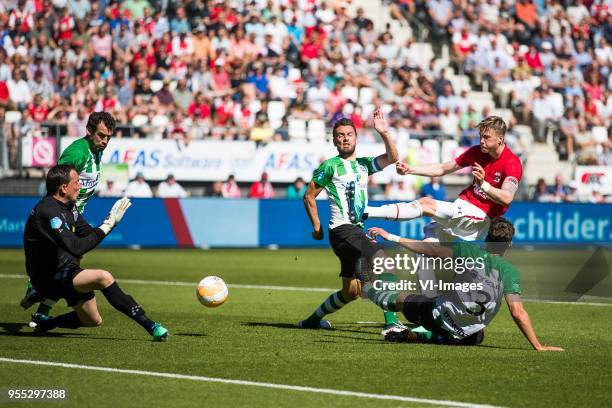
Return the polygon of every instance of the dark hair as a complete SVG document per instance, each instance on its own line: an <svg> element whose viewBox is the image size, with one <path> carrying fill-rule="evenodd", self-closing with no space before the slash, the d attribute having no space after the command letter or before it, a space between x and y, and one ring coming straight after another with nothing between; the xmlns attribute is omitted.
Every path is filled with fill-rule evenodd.
<svg viewBox="0 0 612 408"><path fill-rule="evenodd" d="M75 166L68 164L60 164L51 168L48 173L46 178L46 182L47 196L49 196L57 193L62 185L69 183L71 179L70 176L71 171L76 171Z"/></svg>
<svg viewBox="0 0 612 408"><path fill-rule="evenodd" d="M347 118L341 118L334 123L332 133L334 138L335 137L336 137L337 128L343 126L349 126L353 127L354 132L356 133L356 129L355 125L352 120L351 120Z"/></svg>
<svg viewBox="0 0 612 408"><path fill-rule="evenodd" d="M116 127L116 121L112 115L107 112L102 111L100 112L94 112L90 114L86 127L87 131L89 135L93 135L96 131L99 123L103 122L110 132L113 133Z"/></svg>
<svg viewBox="0 0 612 408"><path fill-rule="evenodd" d="M509 243L511 242L515 232L515 229L512 223L507 219L503 217L496 217L491 221L486 239L487 242L492 242Z"/></svg>

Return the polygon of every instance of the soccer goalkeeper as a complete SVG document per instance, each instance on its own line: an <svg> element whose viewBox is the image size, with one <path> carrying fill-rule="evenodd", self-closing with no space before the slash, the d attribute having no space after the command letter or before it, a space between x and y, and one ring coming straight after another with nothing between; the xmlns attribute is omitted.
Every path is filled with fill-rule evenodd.
<svg viewBox="0 0 612 408"><path fill-rule="evenodd" d="M463 257L462 265L467 265L467 260L472 260L471 264L480 266L466 268L461 273L454 273L453 284L457 284L457 289L448 291L437 297L433 298L383 289L390 286L382 283L374 284L377 277L382 281L394 281L390 273L375 275L365 270L361 276L363 291L370 300L385 310L401 311L408 320L427 329L419 331L404 330L400 332L391 332L386 335L387 341L428 342L461 345L477 345L483 342L485 328L497 314L501 305L501 297L504 296L514 321L534 349L540 351L563 351L562 348L541 345L537 337L529 316L520 298L520 275L518 270L509 262L501 258L510 246L514 233L514 227L506 218L498 217L491 222L486 240L486 246L484 250L474 244L466 242L456 243L445 246L439 243L420 241L402 238L391 234L380 228L371 228L368 234L398 243L403 247L428 256L456 260ZM465 284L476 284L479 289L467 291Z"/></svg>
<svg viewBox="0 0 612 408"><path fill-rule="evenodd" d="M129 199L125 197L117 201L102 224L96 228L91 227L76 207L76 201L80 190L79 175L73 165L57 165L49 171L46 179L47 195L34 208L26 223L24 234L24 245L27 273L34 288L44 297L54 299L64 298L73 311L53 318L43 314L33 314L33 320L37 331L47 331L57 327L75 329L81 327L99 326L102 321L97 306L93 290L100 290L112 306L145 328L155 341L164 341L169 333L162 325L149 319L142 308L131 296L124 293L108 271L96 269L81 269L80 258L99 244L120 221L131 204Z"/></svg>

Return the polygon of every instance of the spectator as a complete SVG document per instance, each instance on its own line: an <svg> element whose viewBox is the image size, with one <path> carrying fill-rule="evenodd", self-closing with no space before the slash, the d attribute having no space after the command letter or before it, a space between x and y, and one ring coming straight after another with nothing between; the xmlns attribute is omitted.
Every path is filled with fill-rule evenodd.
<svg viewBox="0 0 612 408"><path fill-rule="evenodd" d="M560 173L555 176L555 184L548 187L548 193L550 196L552 202L564 202L567 198L570 193L568 186L565 185L563 181L563 177Z"/></svg>
<svg viewBox="0 0 612 408"><path fill-rule="evenodd" d="M268 180L268 175L265 171L264 173L262 173L260 181L254 182L251 186L249 190L249 197L252 198L263 199L267 199L274 198L275 194L272 184Z"/></svg>
<svg viewBox="0 0 612 408"><path fill-rule="evenodd" d="M293 184L289 185L287 192L287 199L299 199L303 198L307 188L306 184L302 177L298 177Z"/></svg>
<svg viewBox="0 0 612 408"><path fill-rule="evenodd" d="M441 181L439 177L431 177L430 183L424 184L421 189L421 197L430 197L435 200L444 201L446 200L446 193L445 188Z"/></svg>
<svg viewBox="0 0 612 408"><path fill-rule="evenodd" d="M533 201L542 202L551 202L552 198L549 192L544 179L540 177L537 181L532 199Z"/></svg>
<svg viewBox="0 0 612 408"><path fill-rule="evenodd" d="M98 193L99 197L121 197L123 194L123 190L117 187L114 181L115 180L108 178L105 186L101 187Z"/></svg>
<svg viewBox="0 0 612 408"><path fill-rule="evenodd" d="M144 198L150 198L154 196L150 187L146 181L142 172L138 172L135 179L128 184L125 194L127 197Z"/></svg>
<svg viewBox="0 0 612 408"><path fill-rule="evenodd" d="M210 187L206 195L209 197L215 197L219 198L223 197L223 184L219 181L215 181Z"/></svg>
<svg viewBox="0 0 612 408"><path fill-rule="evenodd" d="M184 189L175 179L174 175L169 174L165 181L161 182L158 186L157 193L158 197L165 198L183 198L188 196L187 192Z"/></svg>
<svg viewBox="0 0 612 408"><path fill-rule="evenodd" d="M234 175L230 175L227 180L222 186L222 196L225 198L240 198L242 195L241 191L237 183L236 183Z"/></svg>

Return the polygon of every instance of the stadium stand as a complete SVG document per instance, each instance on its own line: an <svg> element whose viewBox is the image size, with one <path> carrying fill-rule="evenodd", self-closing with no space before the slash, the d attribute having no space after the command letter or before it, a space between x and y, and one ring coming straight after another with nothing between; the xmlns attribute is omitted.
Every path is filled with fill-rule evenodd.
<svg viewBox="0 0 612 408"><path fill-rule="evenodd" d="M17 0L0 2L0 112L3 140L3 175L18 167L22 138L32 136L83 136L87 113L103 109L113 113L121 124L117 136L188 141L201 139L254 140L260 145L272 141L326 141L331 123L343 116L351 117L359 127L368 127L368 118L377 104L383 106L399 144L423 146L429 161L449 158L457 147L474 143L475 126L481 118L496 113L509 123L511 147L526 161L526 181L531 187L542 176L550 183L558 172L570 179L574 165L610 165L612 3L600 0L566 1L553 0L483 1L452 0L352 0L281 0L190 0L171 2L162 0L90 1Z"/></svg>

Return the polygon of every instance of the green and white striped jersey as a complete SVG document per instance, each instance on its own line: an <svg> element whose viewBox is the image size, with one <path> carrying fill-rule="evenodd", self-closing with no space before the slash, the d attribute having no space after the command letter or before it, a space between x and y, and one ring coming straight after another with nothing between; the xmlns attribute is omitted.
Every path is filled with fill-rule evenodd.
<svg viewBox="0 0 612 408"><path fill-rule="evenodd" d="M363 226L362 216L368 202L368 176L381 170L375 157L362 157L355 160L346 160L337 156L324 161L314 172L312 182L326 189L330 201L331 213L329 228L332 229L345 224L351 224L359 226Z"/></svg>
<svg viewBox="0 0 612 408"><path fill-rule="evenodd" d="M98 184L100 176L101 162L102 152L93 153L87 138L81 138L70 144L63 152L57 164L70 164L75 166L79 176L81 187L76 204L78 211L82 213L88 201L94 194Z"/></svg>

